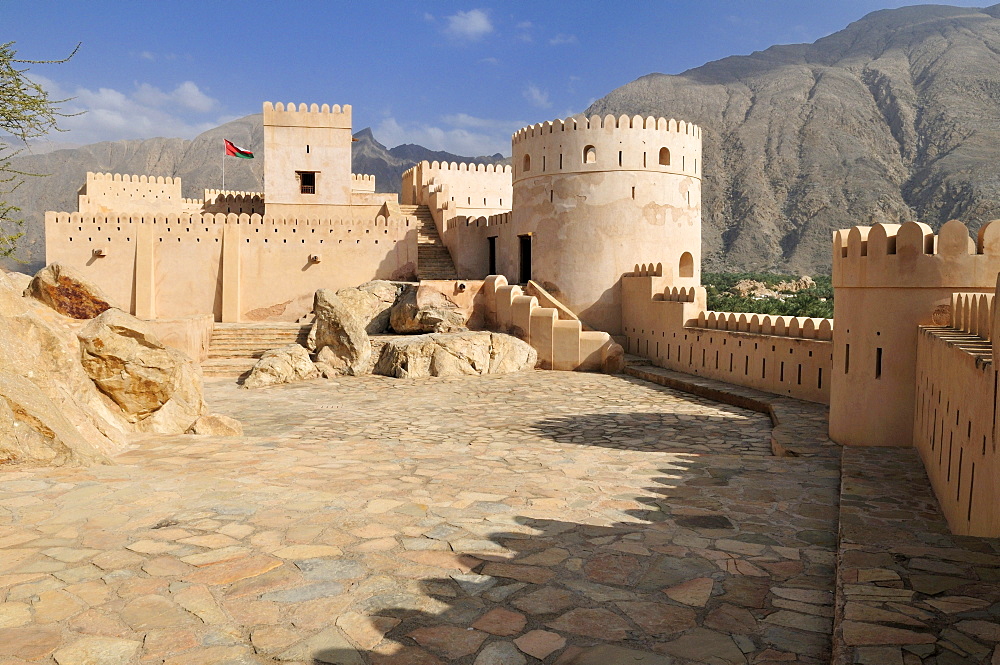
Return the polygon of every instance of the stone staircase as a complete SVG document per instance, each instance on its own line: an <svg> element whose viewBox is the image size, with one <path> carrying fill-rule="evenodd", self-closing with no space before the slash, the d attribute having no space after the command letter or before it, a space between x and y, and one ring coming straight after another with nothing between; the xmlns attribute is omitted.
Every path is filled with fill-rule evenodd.
<svg viewBox="0 0 1000 665"><path fill-rule="evenodd" d="M418 224L418 248L417 267L418 277L422 280L435 280L458 279L458 275L449 251L443 243L438 232L429 208L425 205L400 205L400 210L405 216L417 218Z"/></svg>
<svg viewBox="0 0 1000 665"><path fill-rule="evenodd" d="M265 351L297 343L305 345L311 324L267 322L269 323L216 323L212 335L207 358L202 364L203 375L207 377L238 377L250 370L257 360Z"/></svg>

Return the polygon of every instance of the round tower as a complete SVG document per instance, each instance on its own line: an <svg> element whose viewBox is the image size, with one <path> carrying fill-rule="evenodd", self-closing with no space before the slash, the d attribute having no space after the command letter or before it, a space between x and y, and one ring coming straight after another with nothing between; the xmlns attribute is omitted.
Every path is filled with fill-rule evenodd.
<svg viewBox="0 0 1000 665"><path fill-rule="evenodd" d="M678 120L607 115L557 120L523 128L512 137L513 169L513 199L511 223L519 241L516 258L518 282L535 281L570 308L586 324L614 335L621 332L620 278L637 264L662 263L664 273L676 286L694 286L700 284L701 206L701 129L694 124Z"/></svg>

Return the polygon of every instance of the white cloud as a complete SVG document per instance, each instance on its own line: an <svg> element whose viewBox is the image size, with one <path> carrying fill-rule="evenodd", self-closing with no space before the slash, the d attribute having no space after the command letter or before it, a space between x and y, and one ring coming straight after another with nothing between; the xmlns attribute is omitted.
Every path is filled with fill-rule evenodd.
<svg viewBox="0 0 1000 665"><path fill-rule="evenodd" d="M152 61L156 59L154 54L149 51L143 51L139 53L139 58Z"/></svg>
<svg viewBox="0 0 1000 665"><path fill-rule="evenodd" d="M549 45L561 45L574 44L578 42L576 35L560 33L549 40Z"/></svg>
<svg viewBox="0 0 1000 665"><path fill-rule="evenodd" d="M533 27L533 23L530 21L522 21L515 26L519 29L525 29L523 30L529 29Z"/></svg>
<svg viewBox="0 0 1000 665"><path fill-rule="evenodd" d="M533 84L529 84L523 92L523 96L532 104L540 108L550 108L553 104L549 99L549 95L547 91L543 91L537 86Z"/></svg>
<svg viewBox="0 0 1000 665"><path fill-rule="evenodd" d="M521 121L514 121L483 118L473 116L463 113L459 113L442 116L442 121L455 127L463 128L486 129L494 129L506 131L512 134L527 124Z"/></svg>
<svg viewBox="0 0 1000 665"><path fill-rule="evenodd" d="M511 134L524 125L513 121L505 121L476 118L465 114L454 114L441 118L443 127L424 123L401 123L391 116L384 119L373 131L377 140L386 145L392 147L405 143L421 145L432 150L439 150L470 157L500 153L509 155L511 148Z"/></svg>
<svg viewBox="0 0 1000 665"><path fill-rule="evenodd" d="M130 94L110 88L89 89L81 87L66 89L53 81L40 76L32 76L55 99L72 98L63 105L63 112L74 115L62 119L58 124L66 132L54 133L48 138L82 144L104 141L158 137L192 138L198 134L237 117L220 113L220 103L203 92L194 82L188 81L167 92L147 83L138 84Z"/></svg>
<svg viewBox="0 0 1000 665"><path fill-rule="evenodd" d="M473 9L466 12L460 11L453 15L446 17L447 25L445 32L454 38L473 41L479 39L493 31L493 25L487 13L480 9Z"/></svg>

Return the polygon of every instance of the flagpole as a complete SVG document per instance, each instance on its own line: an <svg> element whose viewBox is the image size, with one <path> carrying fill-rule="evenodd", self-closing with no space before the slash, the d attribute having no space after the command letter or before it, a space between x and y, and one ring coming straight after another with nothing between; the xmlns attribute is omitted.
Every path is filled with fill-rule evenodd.
<svg viewBox="0 0 1000 665"><path fill-rule="evenodd" d="M222 159L222 190L225 191L225 161L226 151L224 148Z"/></svg>

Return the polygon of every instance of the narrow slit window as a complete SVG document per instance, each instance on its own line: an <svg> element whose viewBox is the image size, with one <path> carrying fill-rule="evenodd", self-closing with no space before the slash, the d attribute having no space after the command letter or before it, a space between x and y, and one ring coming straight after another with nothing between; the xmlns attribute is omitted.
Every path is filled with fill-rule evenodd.
<svg viewBox="0 0 1000 665"><path fill-rule="evenodd" d="M883 347L876 347L876 359L875 378L878 379L881 377L882 371Z"/></svg>
<svg viewBox="0 0 1000 665"><path fill-rule="evenodd" d="M850 361L850 344L845 344L845 367L844 372L845 374L849 373Z"/></svg>

